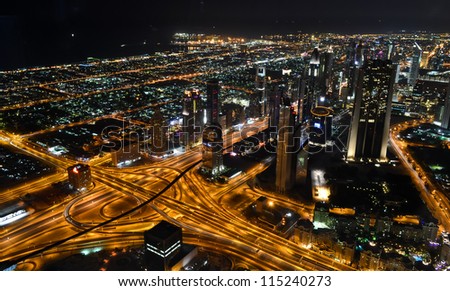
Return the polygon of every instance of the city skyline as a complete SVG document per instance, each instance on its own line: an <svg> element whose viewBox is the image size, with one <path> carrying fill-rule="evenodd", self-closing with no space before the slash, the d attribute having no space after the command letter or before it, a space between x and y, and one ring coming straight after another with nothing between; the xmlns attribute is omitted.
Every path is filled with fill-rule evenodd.
<svg viewBox="0 0 450 291"><path fill-rule="evenodd" d="M295 1L230 3L206 1L176 1L155 4L131 2L117 12L120 2L59 1L38 5L10 4L1 21L13 27L8 36L19 44L11 69L0 69L0 245L0 269L17 270L314 270L436 270L450 270L450 129L450 32L402 31L387 33L372 33L370 26L386 29L390 22L407 25L410 17L420 20L417 4L376 2L370 17L356 1L299 4ZM335 30L365 22L357 34L306 31L313 26L320 31L336 18L345 23ZM435 6L421 10L424 22L447 23ZM27 59L44 63L38 66L15 67L14 62ZM31 41L30 34L50 28L49 34ZM99 54L76 59L91 51L97 41ZM38 58L39 52L29 52L33 47L45 50L48 58ZM48 17L48 22L25 27L42 16ZM232 27L245 25L254 36ZM150 31L162 39L142 38ZM23 40L13 35L20 31L25 33ZM133 35L117 38L133 30Z"/></svg>

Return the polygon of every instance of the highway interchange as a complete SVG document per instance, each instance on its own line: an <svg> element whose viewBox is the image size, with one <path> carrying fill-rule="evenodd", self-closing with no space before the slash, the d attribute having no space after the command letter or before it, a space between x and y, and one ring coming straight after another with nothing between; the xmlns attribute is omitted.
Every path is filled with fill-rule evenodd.
<svg viewBox="0 0 450 291"><path fill-rule="evenodd" d="M111 156L95 157L89 161L94 183L88 191L72 196L46 209L37 211L20 220L0 228L0 261L16 262L18 270L39 270L48 262L72 254L99 250L143 245L143 232L163 219L183 227L184 242L198 245L208 250L226 253L239 260L239 265L258 270L352 270L354 269L331 258L310 250L250 223L241 214L244 207L261 196L265 196L285 207L296 210L301 217L311 218L312 207L283 197L253 189L246 183L269 166L262 162L225 185L208 182L196 172L201 162L200 146L197 146L177 155L149 164L125 168L114 168L105 166ZM66 168L77 162L67 157L53 155L45 149L28 141L29 135L22 136L0 131L0 144L14 147L17 151L34 157L54 166L56 170L54 174L35 180L0 193L0 204L20 198L26 194L44 190L56 182L67 180ZM440 192L426 189L423 182L406 158L403 143L395 138L399 130L392 129L390 143L420 189L422 198L440 222L441 229L450 230L448 211L449 206L448 199ZM186 72L170 77L155 78L139 84L126 86L140 86L175 80L192 80L201 75L214 73L214 71ZM267 128L267 118L249 125L241 131L255 133ZM240 132L233 132L224 136L225 148L243 139ZM218 59L229 53L225 53L203 58L191 59L173 64L165 64L154 68L198 62L204 59ZM27 103L13 104L0 110L20 108L39 103L52 102L56 100L43 99ZM82 94L68 94L58 98L62 100L83 97L100 93L94 91ZM126 70L93 77L106 77L123 73L131 73L137 70ZM245 198L243 203L234 203L230 197L239 194ZM64 125L33 134L63 129ZM49 89L52 83L44 83L45 88ZM85 78L77 78L69 81L79 81ZM438 198L444 208L438 207ZM256 64L245 64L250 68ZM93 122L88 120L76 124ZM149 104L155 106L162 104Z"/></svg>
<svg viewBox="0 0 450 291"><path fill-rule="evenodd" d="M154 164L120 169L101 166L106 158L92 159L91 168L95 186L88 191L6 226L1 229L0 249L2 249L2 261L20 261L18 269L39 269L46 260L95 248L107 249L143 244L143 232L163 218L184 228L185 241L210 249L228 253L239 259L252 269L269 270L351 270L351 267L339 263L330 258L303 248L292 242L249 223L230 205L222 204L223 197L236 190L245 189L246 182L268 166L264 164L260 164L238 179L234 179L224 186L218 186L205 180L196 173L202 156L198 147L177 156L171 157ZM17 198L32 189L43 189L56 181L65 180L64 170L75 162L62 157L57 157L31 145L17 136L2 133L2 141L7 141L21 151L57 166L58 170L55 174L8 191L0 196L3 200ZM46 250L40 255L22 261L23 258L59 241L70 236L77 236L56 247ZM152 203L139 207L143 202L158 194L166 186L178 176L179 180ZM225 135L226 143L239 140L240 132ZM111 219L111 222L79 236L77 234ZM252 128L266 129L267 125L266 120L252 124ZM140 209L119 219L114 218L136 207ZM180 178L180 173L189 167L193 168Z"/></svg>

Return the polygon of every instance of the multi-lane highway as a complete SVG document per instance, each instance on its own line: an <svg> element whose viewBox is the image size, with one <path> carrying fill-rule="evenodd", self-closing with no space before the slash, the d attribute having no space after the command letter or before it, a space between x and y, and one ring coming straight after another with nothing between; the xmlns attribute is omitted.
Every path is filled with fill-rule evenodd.
<svg viewBox="0 0 450 291"><path fill-rule="evenodd" d="M21 262L19 269L39 269L44 262L87 249L110 248L142 244L142 233L163 218L183 227L186 241L211 249L219 250L240 259L245 264L264 270L353 270L349 266L338 263L333 259L311 251L248 222L240 215L240 211L224 197L233 192L243 191L248 180L267 168L267 164L262 163L249 170L238 179L234 179L224 186L206 182L198 173L198 166L180 176L185 170L201 161L200 147L193 147L185 153L146 165L121 169L102 166L109 157L95 158L89 162L95 184L87 191L44 210L40 210L14 223L4 226L0 230L0 261L20 261L25 255L37 253L38 255ZM51 164L56 168L56 173L14 188L4 193L0 193L0 203L15 199L26 193L42 190L54 183L65 179L66 168L77 162L65 157L55 156L43 149L27 141L27 136L19 136L0 132L0 140L13 146L19 151ZM240 140L267 128L269 122L267 118L245 126L242 131L229 133L224 136L224 144L227 148ZM134 86L140 86L178 79L191 80L210 71L203 71L194 73L181 73L168 78L155 78ZM298 210L301 215L307 216L310 211L310 205L303 205L297 202L278 199L275 195L266 193L271 198L281 204ZM100 92L90 92L83 94L69 94L60 91L62 100L96 94ZM44 99L18 105L11 105L11 108L51 101L55 100ZM200 62L202 57L161 66L180 65L184 62ZM157 196L176 179L180 179L151 203L145 203ZM222 58L221 53L203 58L207 60ZM41 84L53 90L57 90L50 86L58 82ZM63 82L82 81L87 78L83 77ZM111 74L131 73L127 71L119 71ZM251 195L263 195L252 190ZM243 66L253 67L253 63L248 63ZM126 89L128 85L116 89ZM38 251L46 247L44 253ZM24 88L14 88L10 90L18 90ZM55 247L47 247L57 243Z"/></svg>
<svg viewBox="0 0 450 291"><path fill-rule="evenodd" d="M407 148L408 143L398 139L399 132L400 132L410 127L415 127L422 123L427 123L429 120L421 119L423 120L412 122L408 121L401 124L396 125L392 127L390 135L390 144L395 151L401 162L408 171L410 176L420 192L421 197L424 202L435 218L436 217L439 221L441 231L450 231L450 203L448 197L440 191L439 186L433 183L432 179L428 178L424 170L420 168L419 163L416 162L412 163L413 157L408 153ZM413 164L416 165L414 168Z"/></svg>
<svg viewBox="0 0 450 291"><path fill-rule="evenodd" d="M219 201L226 193L241 186L249 179L268 166L261 164L248 172L243 179L238 179L224 187L218 187L211 183L206 183L197 174L195 169L189 172L165 194L157 199L150 209L147 205L139 211L81 237L76 238L76 249L87 248L97 241L97 246L106 248L111 245L111 240L106 237L113 236L118 245L126 245L126 242L139 240L136 234L148 228L162 216L183 227L188 234L197 235L208 238L207 242L203 241L198 244L219 249L234 255L261 269L294 270L324 270L351 269L350 267L336 263L331 259L302 248L292 242L250 224L240 216L223 205ZM195 150L164 161L157 165L125 169L102 168L94 165L92 169L96 184L94 189L77 197L72 200L37 213L3 229L4 238L0 242L2 250L2 260L13 260L62 238L71 236L77 232L93 226L136 206L157 193L183 170L199 160L200 156ZM69 241L58 247L59 252L66 253L73 251L74 243ZM54 163L65 169L71 162L53 157ZM34 149L29 152L39 158L43 153ZM58 252L52 250L46 251L45 256L55 256ZM23 144L20 148L27 149L27 145Z"/></svg>

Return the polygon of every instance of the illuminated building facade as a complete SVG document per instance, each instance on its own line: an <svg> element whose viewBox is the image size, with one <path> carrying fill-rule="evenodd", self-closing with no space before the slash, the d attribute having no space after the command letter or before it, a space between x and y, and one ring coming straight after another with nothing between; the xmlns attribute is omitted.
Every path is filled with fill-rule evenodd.
<svg viewBox="0 0 450 291"><path fill-rule="evenodd" d="M428 63L430 55L430 52L428 51L424 51L422 54L422 56L420 64L420 68L426 68L428 67Z"/></svg>
<svg viewBox="0 0 450 291"><path fill-rule="evenodd" d="M220 125L216 124L207 126L203 131L202 144L202 158L203 162L202 166L202 170L206 175L211 177L220 175L224 171L223 160L223 144L222 131Z"/></svg>
<svg viewBox="0 0 450 291"><path fill-rule="evenodd" d="M320 91L319 81L320 63L320 55L319 50L316 46L311 55L311 59L309 62L308 74L306 86L305 100L303 102L303 111L304 113L303 115L308 121L311 117L311 110L317 105L319 101Z"/></svg>
<svg viewBox="0 0 450 291"><path fill-rule="evenodd" d="M79 191L87 189L92 183L91 173L90 166L88 165L82 164L79 164L72 166L67 169L69 182L71 187Z"/></svg>
<svg viewBox="0 0 450 291"><path fill-rule="evenodd" d="M411 62L410 73L408 82L410 86L414 86L417 80L419 74L419 70L422 56L422 50L420 46L415 42L414 45L412 58Z"/></svg>
<svg viewBox="0 0 450 291"><path fill-rule="evenodd" d="M294 186L296 174L296 160L294 150L294 119L295 117L290 106L282 106L280 109L279 123L277 144L276 179L275 185L278 192L283 193L290 189Z"/></svg>
<svg viewBox="0 0 450 291"><path fill-rule="evenodd" d="M219 97L220 88L219 81L216 79L212 79L207 82L207 97L205 109L205 120L204 124L211 124L218 123L219 121L220 108Z"/></svg>
<svg viewBox="0 0 450 291"><path fill-rule="evenodd" d="M131 143L127 144L124 144L119 150L115 151L111 151L111 156L112 164L117 167L120 167L141 159L140 147L139 143Z"/></svg>
<svg viewBox="0 0 450 291"><path fill-rule="evenodd" d="M450 129L450 81L449 83L449 87L447 91L447 95L445 101L443 117L442 119L441 126L446 129Z"/></svg>
<svg viewBox="0 0 450 291"><path fill-rule="evenodd" d="M261 114L262 116L266 116L268 114L267 103L267 91L266 87L267 85L266 68L264 67L258 67L256 71L255 83L256 91L257 89L258 99L260 104Z"/></svg>
<svg viewBox="0 0 450 291"><path fill-rule="evenodd" d="M316 47L311 54L311 58L307 70L304 74L303 79L300 84L299 112L301 110L299 121L304 122L310 120L311 116L311 109L318 105L320 97L319 75L320 71L320 56L319 49Z"/></svg>
<svg viewBox="0 0 450 291"><path fill-rule="evenodd" d="M351 126L349 133L347 159L351 161L371 160L386 161L387 149L393 92L396 71L396 67L390 60L367 60L360 70L357 87Z"/></svg>
<svg viewBox="0 0 450 291"><path fill-rule="evenodd" d="M181 251L182 243L182 230L181 228L163 220L152 228L144 232L145 253L146 265L149 270L170 270L170 264L172 259Z"/></svg>
<svg viewBox="0 0 450 291"><path fill-rule="evenodd" d="M206 176L214 177L219 175L224 171L223 160L223 145L222 128L219 122L219 89L220 89L218 80L209 80L207 84L207 103L205 108L207 123L202 134L202 154L203 164L201 169Z"/></svg>
<svg viewBox="0 0 450 291"><path fill-rule="evenodd" d="M332 121L333 113L332 109L325 107L321 106L317 106L311 110L311 119L309 129L310 134L309 135L309 144L315 146L320 146L324 147L331 141L332 131Z"/></svg>
<svg viewBox="0 0 450 291"><path fill-rule="evenodd" d="M441 80L433 79L419 78L416 83L413 89L411 97L406 97L404 101L408 108L408 111L417 113L421 114L434 115L436 121L442 121L442 117L444 105L448 90L449 85L448 80Z"/></svg>
<svg viewBox="0 0 450 291"><path fill-rule="evenodd" d="M198 133L197 129L200 130L202 124L201 123L202 119L201 118L202 109L201 111L201 102L200 93L198 89L194 89L184 91L183 104L183 109L182 113L183 119L183 128L182 133L183 135L180 139L184 145L189 146L196 142L197 133Z"/></svg>
<svg viewBox="0 0 450 291"><path fill-rule="evenodd" d="M329 106L329 101L327 97L328 94L331 90L333 79L332 71L334 56L333 52L330 47L326 52L320 54L319 77L319 82L320 96L317 105L322 106Z"/></svg>
<svg viewBox="0 0 450 291"><path fill-rule="evenodd" d="M157 155L161 155L165 154L168 150L168 145L167 132L168 128L166 124L165 125L165 120L161 112L159 107L156 107L154 113L149 122L150 126L151 134L151 140L150 149L152 154Z"/></svg>
<svg viewBox="0 0 450 291"><path fill-rule="evenodd" d="M344 100L344 104L345 108L352 108L355 97L358 77L359 69L361 67L363 59L363 48L361 42L357 44L353 42L349 47L347 52L346 61L346 68L344 76L346 81L346 84L343 96Z"/></svg>

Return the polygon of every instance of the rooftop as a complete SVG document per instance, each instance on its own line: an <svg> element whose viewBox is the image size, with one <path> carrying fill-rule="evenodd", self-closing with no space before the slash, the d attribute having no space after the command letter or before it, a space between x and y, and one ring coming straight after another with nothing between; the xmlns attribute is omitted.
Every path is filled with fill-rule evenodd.
<svg viewBox="0 0 450 291"><path fill-rule="evenodd" d="M172 224L164 220L162 220L162 221L152 228L146 231L144 235L149 235L153 236L162 240L164 240L168 238L175 232L179 231L180 229L179 227Z"/></svg>

